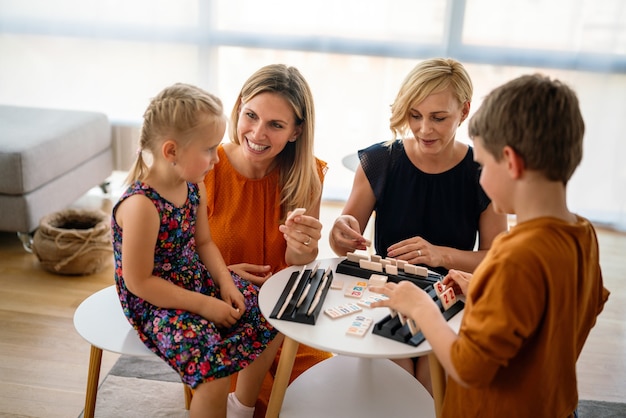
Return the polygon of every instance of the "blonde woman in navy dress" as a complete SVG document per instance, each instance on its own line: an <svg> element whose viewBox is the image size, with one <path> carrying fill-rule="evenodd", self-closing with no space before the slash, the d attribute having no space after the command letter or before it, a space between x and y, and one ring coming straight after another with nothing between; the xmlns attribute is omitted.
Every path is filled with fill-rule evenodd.
<svg viewBox="0 0 626 418"><path fill-rule="evenodd" d="M150 104L145 113L137 159L127 179L130 185L113 209L112 227L114 236L115 278L119 296L125 314L145 344L179 373L183 382L195 389L190 408L190 417L223 417L248 417L252 416L262 381L278 350L278 341L273 341L277 333L260 313L257 298L258 288L229 271L210 233L206 212L206 190L198 185L218 161L216 150L224 135L226 124L221 102L218 98L194 86L179 83L163 90ZM229 394L230 375L240 373L236 391ZM151 153L152 163L148 166L141 155L145 152Z"/></svg>
<svg viewBox="0 0 626 418"><path fill-rule="evenodd" d="M472 147L456 140L457 129L469 115L473 89L471 79L462 64L452 59L435 58L421 62L409 72L401 86L391 109L390 128L393 135L393 140L378 143L358 152L360 163L356 171L351 193L341 215L335 222L329 234L330 245L337 254L342 256L351 251L366 249L363 233L371 214L375 212L374 244L376 253L384 257L390 257L425 266L444 274L451 268L472 272L484 257L496 235L506 230L506 216L494 212L491 202L479 184L479 166L474 160ZM419 380L427 389L431 387L427 361L416 359L395 360Z"/></svg>

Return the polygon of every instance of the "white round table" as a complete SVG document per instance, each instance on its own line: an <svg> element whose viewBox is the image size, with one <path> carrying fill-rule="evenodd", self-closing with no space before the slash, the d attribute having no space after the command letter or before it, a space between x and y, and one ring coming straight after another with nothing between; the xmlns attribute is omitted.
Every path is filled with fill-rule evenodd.
<svg viewBox="0 0 626 418"><path fill-rule="evenodd" d="M388 359L414 357L428 355L432 352L429 342L425 341L416 347L374 334L370 330L362 337L346 336L346 331L355 315L353 314L335 320L324 314L322 310L358 300L344 295L344 290L329 289L315 325L304 324L270 317L293 272L302 270L302 266L292 266L277 273L264 283L259 294L259 307L269 322L286 336L266 417L282 416L329 416L356 417L381 416L373 413L373 403L384 404L386 415L392 417L412 416L434 417L434 405L442 399L433 399L417 380ZM287 386L299 342L318 349L341 355L322 362L312 367ZM332 268L334 280L343 280L345 289L351 283L365 279L335 273L335 266L345 258L321 259L318 269ZM372 318L374 324L389 314L389 310L385 308L364 308L360 313ZM363 401L355 403L344 395L355 388ZM384 400L396 391L405 399L404 404ZM462 317L462 311L448 322L458 332ZM369 375L376 383L362 381L369 371L377 371ZM336 415L338 405L345 405L341 415ZM435 371L436 379L443 379L442 374ZM434 389L442 383L433 381ZM434 390L436 398L443 395ZM306 268L312 268L316 262L312 262ZM436 358L431 355L431 366ZM349 360L347 356L359 358ZM324 393L324 397L316 395Z"/></svg>

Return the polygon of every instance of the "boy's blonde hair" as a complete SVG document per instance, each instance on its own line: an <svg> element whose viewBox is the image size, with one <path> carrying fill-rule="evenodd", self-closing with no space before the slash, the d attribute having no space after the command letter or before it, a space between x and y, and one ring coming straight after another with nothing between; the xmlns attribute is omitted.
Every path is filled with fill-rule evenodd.
<svg viewBox="0 0 626 418"><path fill-rule="evenodd" d="M552 80L546 76L536 74L521 76L493 90L486 98L469 123L469 134L471 138L480 137L486 149L498 162L502 156L502 151L505 146L510 146L521 156L527 169L542 172L549 180L567 183L582 159L583 141L585 126L579 106L578 98L573 90L558 80Z"/></svg>
<svg viewBox="0 0 626 418"><path fill-rule="evenodd" d="M216 96L190 84L177 83L162 90L157 96L152 99L143 116L143 122L136 159L125 182L129 184L145 178L148 172L148 166L143 157L143 151L147 151L154 155L163 141L168 138L175 138L181 146L185 146L196 128L206 123L209 116L209 123L226 123L226 118L224 114L221 100Z"/></svg>
<svg viewBox="0 0 626 418"><path fill-rule="evenodd" d="M314 155L314 137L315 115L313 97L308 84L299 71L295 68L280 64L273 64L260 68L245 82L238 96L231 113L231 124L229 130L229 136L233 143L240 144L237 132L237 128L241 106L259 94L268 92L280 95L288 102L293 110L296 125L301 126L301 133L294 142L288 142L282 152L276 156L279 169L279 180L281 215L283 219L288 211L298 207L310 208L316 204L320 197L322 188Z"/></svg>
<svg viewBox="0 0 626 418"><path fill-rule="evenodd" d="M471 102L473 91L473 85L468 73L460 62L449 58L435 58L423 61L413 68L405 78L391 107L390 127L393 137L389 142L399 138L403 138L411 134L409 125L410 109L412 105L421 102L433 93L439 93L451 87L460 104Z"/></svg>

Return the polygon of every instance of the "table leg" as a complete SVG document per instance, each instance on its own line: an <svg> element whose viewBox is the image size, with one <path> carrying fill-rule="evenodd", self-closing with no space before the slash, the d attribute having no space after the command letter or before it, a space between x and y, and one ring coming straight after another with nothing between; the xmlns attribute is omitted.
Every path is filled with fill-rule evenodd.
<svg viewBox="0 0 626 418"><path fill-rule="evenodd" d="M440 418L446 387L446 378L444 369L434 353L430 353L428 356L431 379L436 417Z"/></svg>
<svg viewBox="0 0 626 418"><path fill-rule="evenodd" d="M94 418L96 398L97 393L99 376L101 367L102 349L92 345L91 347L87 383L85 403L84 414L84 418Z"/></svg>
<svg viewBox="0 0 626 418"><path fill-rule="evenodd" d="M299 345L297 341L285 336L283 343L278 365L271 392L266 413L265 418L278 418L284 398Z"/></svg>

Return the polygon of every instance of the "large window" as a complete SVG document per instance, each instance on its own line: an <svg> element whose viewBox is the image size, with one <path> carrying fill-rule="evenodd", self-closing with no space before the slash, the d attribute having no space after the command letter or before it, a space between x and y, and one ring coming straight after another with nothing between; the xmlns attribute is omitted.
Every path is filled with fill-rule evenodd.
<svg viewBox="0 0 626 418"><path fill-rule="evenodd" d="M341 164L342 157L372 143L389 139L389 107L404 76L421 59L437 56L451 56L465 63L476 87L472 108L476 110L485 94L494 87L522 73L541 71L562 79L578 90L587 127L584 160L570 184L569 204L583 215L626 229L626 172L620 158L626 154L626 143L622 139L626 107L626 3L621 0L519 0L512 2L493 0L386 0L319 0L314 2L227 0L0 0L0 104L100 110L106 112L115 124L138 124L150 97L169 84L180 81L197 84L219 95L229 110L244 80L263 64L280 62L298 67L312 85L317 111L316 154L331 166L325 185L325 199L345 199L350 191L353 173ZM464 125L458 133L460 140L468 141Z"/></svg>
<svg viewBox="0 0 626 418"><path fill-rule="evenodd" d="M514 2L485 0L467 0L464 19L463 43L478 46L500 46L537 51L557 51L562 53L615 54L626 55L626 8L622 0L519 0Z"/></svg>

